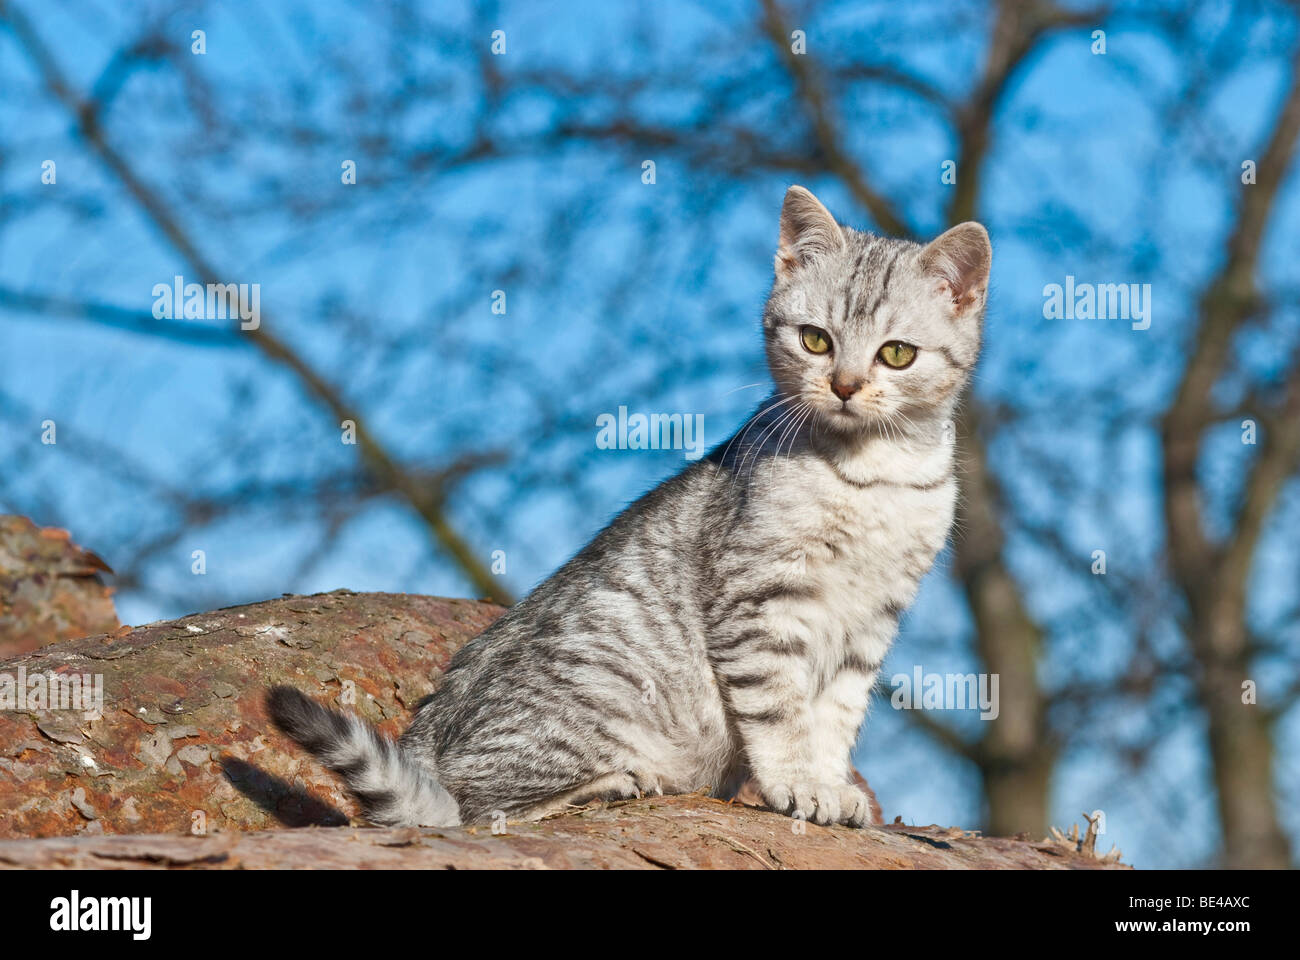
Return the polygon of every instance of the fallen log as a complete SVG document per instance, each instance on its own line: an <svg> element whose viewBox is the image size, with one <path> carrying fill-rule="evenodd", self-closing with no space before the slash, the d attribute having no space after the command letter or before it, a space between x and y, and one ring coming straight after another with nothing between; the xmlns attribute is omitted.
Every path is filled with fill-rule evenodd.
<svg viewBox="0 0 1300 960"><path fill-rule="evenodd" d="M395 594L357 594L346 590L311 596L293 596L52 644L0 664L0 867L561 867L1085 868L1115 865L1068 841L984 838L955 827L870 826L863 831L801 823L760 808L693 795L592 805L540 823L507 823L445 830L389 830L357 826L357 806L335 777L276 732L263 709L263 693L272 684L289 683L338 708L356 711L392 736L402 732L417 702L431 692L453 652L499 617L503 608L489 603ZM52 703L55 687L79 676L81 703ZM27 698L4 709L5 677L10 677L9 696ZM35 697L33 678L44 678L43 701Z"/></svg>
<svg viewBox="0 0 1300 960"><path fill-rule="evenodd" d="M0 842L0 868L135 869L168 868L249 869L273 868L488 869L1093 869L1117 866L1047 840L1037 843L1014 839L984 838L958 828L902 826L826 827L798 822L765 810L690 794L592 805L542 822L438 830L410 828L388 829L345 827L222 833L206 837L155 835L88 836Z"/></svg>
<svg viewBox="0 0 1300 960"><path fill-rule="evenodd" d="M265 829L280 825L344 824L359 811L338 780L274 731L261 701L268 685L289 682L322 701L357 712L394 737L403 730L417 701L431 692L454 651L489 625L503 610L495 605L464 600L342 591L308 597L294 596L142 626L124 634L105 634L50 644L0 663L0 678L85 678L84 686L102 682L102 703L89 709L44 709L30 701L0 715L0 838L110 833L175 833Z"/></svg>

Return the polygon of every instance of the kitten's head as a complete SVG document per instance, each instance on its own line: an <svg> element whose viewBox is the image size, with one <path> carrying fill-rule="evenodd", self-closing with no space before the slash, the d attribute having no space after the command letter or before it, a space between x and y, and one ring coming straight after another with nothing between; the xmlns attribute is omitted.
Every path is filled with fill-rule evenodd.
<svg viewBox="0 0 1300 960"><path fill-rule="evenodd" d="M992 252L986 229L974 221L958 224L927 245L879 237L840 226L822 204L805 188L793 185L787 192L782 210L775 282L763 316L769 368L782 395L800 399L816 412L817 425L843 435L883 430L948 418L978 356Z"/></svg>

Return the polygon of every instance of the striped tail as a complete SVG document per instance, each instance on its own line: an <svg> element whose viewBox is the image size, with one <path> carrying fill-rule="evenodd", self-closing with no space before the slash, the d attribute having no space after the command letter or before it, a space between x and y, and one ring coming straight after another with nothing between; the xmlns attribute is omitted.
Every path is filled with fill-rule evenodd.
<svg viewBox="0 0 1300 960"><path fill-rule="evenodd" d="M360 802L366 818L373 823L388 826L452 826L460 824L458 803L429 773L402 753L401 748L362 720L328 709L290 686L276 686L269 691L266 705L277 727L317 757L327 767L339 773Z"/></svg>

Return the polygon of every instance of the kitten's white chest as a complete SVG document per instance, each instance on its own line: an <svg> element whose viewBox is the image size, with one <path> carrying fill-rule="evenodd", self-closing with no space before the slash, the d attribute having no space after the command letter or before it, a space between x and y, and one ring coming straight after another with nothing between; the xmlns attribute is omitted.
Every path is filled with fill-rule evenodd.
<svg viewBox="0 0 1300 960"><path fill-rule="evenodd" d="M910 574L930 564L945 540L952 518L952 502L946 491L924 491L886 486L859 489L840 484L837 490L829 483L823 484L822 519L819 530L807 547L809 574L829 594L841 599L845 608L866 608L868 613L883 604L911 603Z"/></svg>
<svg viewBox="0 0 1300 960"><path fill-rule="evenodd" d="M943 545L953 518L955 483L923 488L890 482L858 487L841 479L819 461L804 461L773 477L767 492L768 509L783 516L782 527L788 532L783 549L789 582L807 587L809 599L788 613L791 628L801 630L811 640L818 673L825 680L849 653L873 665L882 661L894 636L899 615L913 601L920 581Z"/></svg>

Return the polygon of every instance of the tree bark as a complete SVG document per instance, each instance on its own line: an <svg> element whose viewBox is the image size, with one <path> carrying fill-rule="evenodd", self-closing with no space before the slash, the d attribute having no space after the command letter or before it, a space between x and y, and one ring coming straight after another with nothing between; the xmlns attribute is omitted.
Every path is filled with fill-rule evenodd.
<svg viewBox="0 0 1300 960"><path fill-rule="evenodd" d="M860 830L802 824L766 810L690 795L592 805L539 823L509 823L497 834L489 827L442 829L340 827L219 834L203 837L172 835L70 837L0 842L0 868L170 868L249 869L265 868L394 869L1095 869L1124 866L1080 851L1072 841L981 838L955 827L869 826Z"/></svg>
<svg viewBox="0 0 1300 960"><path fill-rule="evenodd" d="M334 776L277 733L263 710L263 694L270 684L289 683L324 702L356 712L392 736L401 733L417 701L430 692L454 651L489 625L503 610L489 603L392 594L337 592L307 597L294 596L146 625L121 636L107 634L51 644L0 664L0 674L102 676L103 710L42 709L38 705L0 711L0 828L0 838L85 833L176 832L263 829L279 825L344 824L357 810Z"/></svg>
<svg viewBox="0 0 1300 960"><path fill-rule="evenodd" d="M95 554L73 544L67 531L55 528L41 528L23 516L0 515L0 659L31 651L46 643L101 632L113 632L119 627L111 596L113 590L102 583L99 574L112 572L106 563Z"/></svg>
<svg viewBox="0 0 1300 960"><path fill-rule="evenodd" d="M100 675L103 705L96 709L54 709L30 702L0 714L0 867L271 867L304 866L481 867L978 868L1081 868L1116 865L1069 841L983 838L956 827L872 826L860 831L801 823L744 802L728 803L697 795L591 805L540 823L516 823L442 830L387 830L350 824L359 811L337 778L274 730L262 708L268 685L287 682L335 706L356 711L393 736L404 727L415 704L432 690L454 651L489 625L503 608L477 601L339 591L307 597L293 596L143 626L129 632L57 642L0 663L0 676Z"/></svg>

